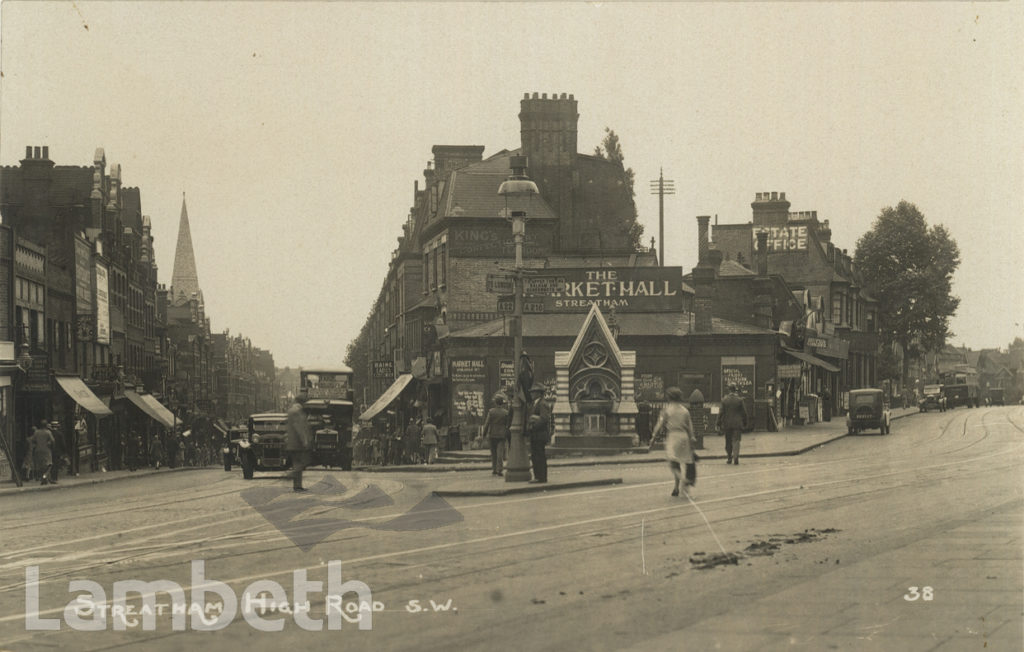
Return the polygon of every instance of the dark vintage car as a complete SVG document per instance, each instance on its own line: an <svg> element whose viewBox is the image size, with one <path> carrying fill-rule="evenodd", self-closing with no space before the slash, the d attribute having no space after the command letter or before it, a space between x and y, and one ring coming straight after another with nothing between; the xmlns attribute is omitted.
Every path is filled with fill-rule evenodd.
<svg viewBox="0 0 1024 652"><path fill-rule="evenodd" d="M1005 405L1005 392L1004 388L989 388L988 393L989 405Z"/></svg>
<svg viewBox="0 0 1024 652"><path fill-rule="evenodd" d="M287 470L292 465L285 450L286 438L286 413L261 413L250 416L248 426L243 428L231 428L229 444L224 451L224 469L229 472L233 464L240 466L245 479L252 479L255 471Z"/></svg>
<svg viewBox="0 0 1024 652"><path fill-rule="evenodd" d="M847 417L847 425L848 433L855 434L865 430L879 429L882 435L889 434L891 417L889 406L881 389L857 389L849 391L849 409Z"/></svg>
<svg viewBox="0 0 1024 652"><path fill-rule="evenodd" d="M942 385L925 385L923 389L923 395L919 402L919 410L924 413L931 410L946 411L946 398L942 390Z"/></svg>

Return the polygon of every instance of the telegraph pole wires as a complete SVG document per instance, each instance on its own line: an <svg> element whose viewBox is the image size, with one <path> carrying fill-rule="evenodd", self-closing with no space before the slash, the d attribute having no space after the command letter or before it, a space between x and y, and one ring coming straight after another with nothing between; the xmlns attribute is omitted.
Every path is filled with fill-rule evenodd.
<svg viewBox="0 0 1024 652"><path fill-rule="evenodd" d="M659 195L659 264L665 267L664 234L664 196L675 194L674 181L665 179L663 173L663 169L659 169L659 179L650 181L651 193Z"/></svg>

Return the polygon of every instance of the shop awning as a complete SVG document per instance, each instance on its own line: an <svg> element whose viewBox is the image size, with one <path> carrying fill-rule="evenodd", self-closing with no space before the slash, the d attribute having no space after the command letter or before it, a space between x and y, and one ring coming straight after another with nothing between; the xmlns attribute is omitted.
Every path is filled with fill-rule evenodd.
<svg viewBox="0 0 1024 652"><path fill-rule="evenodd" d="M155 396L150 394L140 395L143 400L153 408L162 417L158 420L166 426L172 428L174 427L176 420L175 415L158 401Z"/></svg>
<svg viewBox="0 0 1024 652"><path fill-rule="evenodd" d="M372 405L360 415L359 419L365 421L370 420L395 400L398 396L413 378L412 374L401 374L394 382Z"/></svg>
<svg viewBox="0 0 1024 652"><path fill-rule="evenodd" d="M799 351L785 349L785 353L790 356L797 359L819 367L830 372L837 372L841 369L810 354Z"/></svg>
<svg viewBox="0 0 1024 652"><path fill-rule="evenodd" d="M167 421L162 413L156 410L151 404L146 401L139 395L133 391L125 389L124 394L125 397L148 416L162 425L169 427L173 427L173 420Z"/></svg>
<svg viewBox="0 0 1024 652"><path fill-rule="evenodd" d="M56 376L56 380L61 387L74 401L87 410L97 416L109 416L113 414L111 410L87 387L82 379L76 376Z"/></svg>
<svg viewBox="0 0 1024 652"><path fill-rule="evenodd" d="M228 434L228 426L220 419L214 419L213 424L214 428L218 430L221 434L225 435Z"/></svg>

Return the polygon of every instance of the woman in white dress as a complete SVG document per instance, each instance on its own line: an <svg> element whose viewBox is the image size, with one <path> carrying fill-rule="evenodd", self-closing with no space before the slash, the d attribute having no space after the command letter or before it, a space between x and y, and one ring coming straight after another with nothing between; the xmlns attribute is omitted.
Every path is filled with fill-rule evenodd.
<svg viewBox="0 0 1024 652"><path fill-rule="evenodd" d="M670 387L665 391L666 404L661 410L653 432L658 433L664 428L666 432L665 443L665 453L675 479L675 486L671 495L676 497L680 494L682 475L681 464L686 464L686 479L682 489L686 493L686 488L695 484L696 478L696 470L693 454L695 443L694 430L690 413L683 403L684 399L682 391L677 387Z"/></svg>

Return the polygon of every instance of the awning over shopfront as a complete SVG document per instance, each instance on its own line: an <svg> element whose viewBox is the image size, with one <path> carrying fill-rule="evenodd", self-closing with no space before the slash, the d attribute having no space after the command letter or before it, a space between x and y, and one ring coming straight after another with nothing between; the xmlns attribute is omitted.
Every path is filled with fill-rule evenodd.
<svg viewBox="0 0 1024 652"><path fill-rule="evenodd" d="M785 353L790 356L797 359L819 367L830 372L837 372L841 369L810 354L799 351L785 349Z"/></svg>
<svg viewBox="0 0 1024 652"><path fill-rule="evenodd" d="M155 411L161 415L161 419L158 420L166 426L173 428L176 422L176 419L173 413L159 402L153 395L149 394L141 395L140 396L144 401L152 407Z"/></svg>
<svg viewBox="0 0 1024 652"><path fill-rule="evenodd" d="M167 420L163 414L155 409L151 404L143 399L143 397L130 390L124 390L124 396L148 416L162 425L169 427L173 427L173 419Z"/></svg>
<svg viewBox="0 0 1024 652"><path fill-rule="evenodd" d="M394 382L372 405L360 415L359 419L365 421L370 420L395 400L413 378L412 374L401 374Z"/></svg>
<svg viewBox="0 0 1024 652"><path fill-rule="evenodd" d="M90 412L99 417L113 415L112 411L87 387L82 379L76 376L56 376L56 380L63 390L78 404Z"/></svg>
<svg viewBox="0 0 1024 652"><path fill-rule="evenodd" d="M220 419L215 419L212 423L215 429L216 429L223 435L228 435L228 426Z"/></svg>

